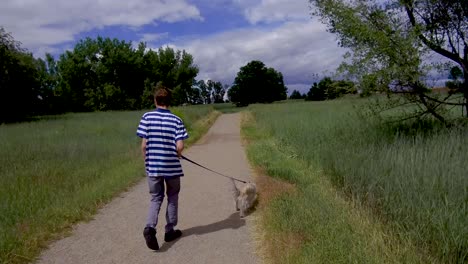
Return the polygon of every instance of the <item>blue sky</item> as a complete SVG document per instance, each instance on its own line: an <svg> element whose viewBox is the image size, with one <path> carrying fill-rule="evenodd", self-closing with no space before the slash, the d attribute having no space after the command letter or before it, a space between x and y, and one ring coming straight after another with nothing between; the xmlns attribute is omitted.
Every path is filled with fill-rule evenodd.
<svg viewBox="0 0 468 264"><path fill-rule="evenodd" d="M76 42L82 38L99 36L123 39L137 44L141 41L146 42L148 47L157 49L163 45L186 50L193 55L200 72L197 79L210 79L229 84L233 81L240 67L252 60L262 60L266 65L282 72L290 93L294 88L306 93L317 75L321 76L334 71L341 61L344 50L338 47L335 37L327 32L321 23L311 18L308 0L261 0L257 1L239 0L88 0L73 1L67 0L2 0L0 11L0 24L37 57L42 57L47 52L57 55L68 49L72 49Z"/></svg>

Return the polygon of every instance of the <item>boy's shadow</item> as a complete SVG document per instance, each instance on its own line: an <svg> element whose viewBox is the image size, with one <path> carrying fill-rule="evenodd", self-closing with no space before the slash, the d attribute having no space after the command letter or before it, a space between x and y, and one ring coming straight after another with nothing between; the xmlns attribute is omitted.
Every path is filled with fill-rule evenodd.
<svg viewBox="0 0 468 264"><path fill-rule="evenodd" d="M200 235L214 232L225 229L237 229L245 225L246 223L245 219L240 218L239 213L234 213L229 216L229 217L224 220L206 225L193 227L187 229L183 231L183 237L186 237L192 235Z"/></svg>
<svg viewBox="0 0 468 264"><path fill-rule="evenodd" d="M193 235L201 235L214 232L225 229L237 229L245 225L246 223L245 219L240 218L239 213L237 212L232 214L227 218L221 221L220 221L205 225L193 227L183 230L181 230L183 234L181 238ZM164 252L168 250L178 239L173 242L165 243L160 247L160 252Z"/></svg>

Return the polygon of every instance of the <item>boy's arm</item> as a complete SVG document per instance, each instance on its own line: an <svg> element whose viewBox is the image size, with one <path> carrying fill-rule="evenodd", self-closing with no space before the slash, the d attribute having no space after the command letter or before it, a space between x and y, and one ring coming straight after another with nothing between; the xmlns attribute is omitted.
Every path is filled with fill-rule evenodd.
<svg viewBox="0 0 468 264"><path fill-rule="evenodd" d="M182 154L182 152L184 148L184 144L183 140L178 140L177 142L176 140L176 145L177 153L179 157L180 158Z"/></svg>
<svg viewBox="0 0 468 264"><path fill-rule="evenodd" d="M146 144L147 140L144 138L142 138L141 148L143 160L144 159L145 161L146 157Z"/></svg>

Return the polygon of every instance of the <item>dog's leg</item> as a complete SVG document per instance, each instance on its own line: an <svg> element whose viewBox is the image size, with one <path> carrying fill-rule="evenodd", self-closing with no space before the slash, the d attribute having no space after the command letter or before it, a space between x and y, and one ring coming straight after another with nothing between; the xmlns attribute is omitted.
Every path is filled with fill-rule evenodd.
<svg viewBox="0 0 468 264"><path fill-rule="evenodd" d="M236 211L239 211L240 201L239 203L239 198L240 192L236 185L235 184L234 180L232 179L231 178L232 186L232 192L235 203L235 207Z"/></svg>
<svg viewBox="0 0 468 264"><path fill-rule="evenodd" d="M243 218L245 217L245 214L247 209L246 205L247 207L247 204L245 200L245 197L242 197L242 199L240 199L240 217Z"/></svg>

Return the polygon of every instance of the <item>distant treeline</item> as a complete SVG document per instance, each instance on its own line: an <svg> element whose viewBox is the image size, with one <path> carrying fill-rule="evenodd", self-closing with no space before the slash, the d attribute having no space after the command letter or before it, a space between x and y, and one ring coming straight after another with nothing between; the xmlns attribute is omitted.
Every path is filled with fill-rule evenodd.
<svg viewBox="0 0 468 264"><path fill-rule="evenodd" d="M325 77L319 81L319 83L314 82L307 94L301 94L299 91L295 90L290 95L289 99L304 99L310 101L315 101L332 100L343 96L347 94L357 94L358 92L355 83L351 81L347 80L333 80L329 77Z"/></svg>
<svg viewBox="0 0 468 264"><path fill-rule="evenodd" d="M196 104L201 103L222 102L226 87L219 82L211 81L195 80L199 69L193 62L193 56L185 51L175 50L169 47L152 50L147 48L145 43L140 43L136 49L132 43L116 39L105 38L99 37L95 39L87 38L80 41L76 44L73 50L66 51L56 59L50 54L46 54L44 59L35 57L21 46L10 34L0 27L0 88L1 92L0 103L1 107L0 123L16 121L29 117L38 115L71 112L144 109L152 107L154 86L159 82L173 90L173 105L188 103Z"/></svg>

